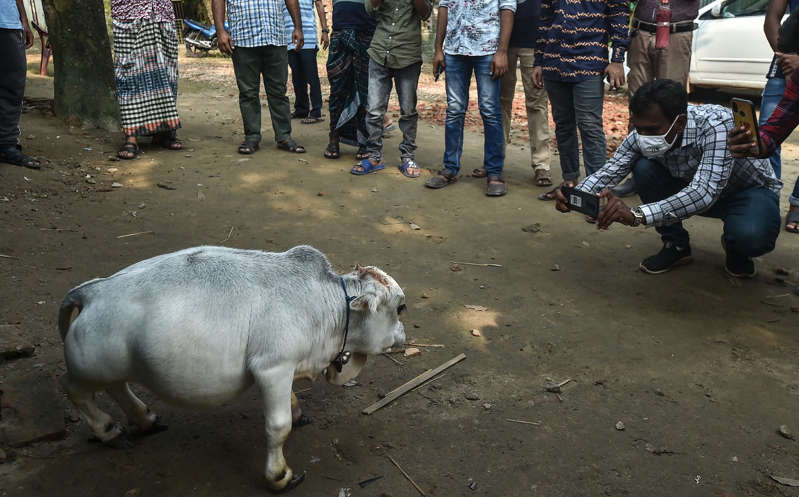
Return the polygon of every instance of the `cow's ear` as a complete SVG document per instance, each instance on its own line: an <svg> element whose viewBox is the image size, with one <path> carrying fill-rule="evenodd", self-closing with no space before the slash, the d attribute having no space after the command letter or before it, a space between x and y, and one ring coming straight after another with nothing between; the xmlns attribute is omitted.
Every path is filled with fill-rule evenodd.
<svg viewBox="0 0 799 497"><path fill-rule="evenodd" d="M378 304L379 304L378 300L377 295L371 293L366 293L362 295L357 297L350 302L350 308L357 311L364 311L377 312Z"/></svg>

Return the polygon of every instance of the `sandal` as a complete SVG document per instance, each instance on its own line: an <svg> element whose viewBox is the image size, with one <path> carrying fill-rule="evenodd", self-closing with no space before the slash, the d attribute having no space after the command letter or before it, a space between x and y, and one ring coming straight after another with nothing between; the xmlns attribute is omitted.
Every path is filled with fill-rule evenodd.
<svg viewBox="0 0 799 497"><path fill-rule="evenodd" d="M548 191L537 196L538 199L544 201L549 201L556 200L556 191L560 189L562 185L565 186L574 187L577 183L574 181L564 181L561 185Z"/></svg>
<svg viewBox="0 0 799 497"><path fill-rule="evenodd" d="M23 153L20 144L7 149L4 151L0 152L0 162L4 162L13 165L24 167L31 169L40 169L41 165L40 161Z"/></svg>
<svg viewBox="0 0 799 497"><path fill-rule="evenodd" d="M425 182L425 186L429 188L436 189L443 188L457 181L457 175L448 169L444 168L435 175L430 178Z"/></svg>
<svg viewBox="0 0 799 497"><path fill-rule="evenodd" d="M316 117L311 117L303 118L301 121L302 124L313 124L324 121L324 117L320 116Z"/></svg>
<svg viewBox="0 0 799 497"><path fill-rule="evenodd" d="M332 142L331 140L328 144L324 152L324 157L328 159L334 160L340 158L340 147L339 142Z"/></svg>
<svg viewBox="0 0 799 497"><path fill-rule="evenodd" d="M487 171L483 168L475 168L472 172L472 177L479 178L484 178L488 176Z"/></svg>
<svg viewBox="0 0 799 497"><path fill-rule="evenodd" d="M385 163L373 164L369 158L361 160L361 163L355 166L350 170L351 174L356 175L364 175L381 170L385 168Z"/></svg>
<svg viewBox="0 0 799 497"><path fill-rule="evenodd" d="M398 168L402 174L406 177L411 178L417 178L421 176L421 171L417 163L412 159L408 159L401 164ZM416 169L415 173L409 171L409 169Z"/></svg>
<svg viewBox="0 0 799 497"><path fill-rule="evenodd" d="M544 169L536 169L534 179L536 186L543 187L552 186L552 182L551 175L549 171Z"/></svg>
<svg viewBox="0 0 799 497"><path fill-rule="evenodd" d="M177 135L176 131L171 131L164 133L156 134L152 140L152 144L159 145L164 148L169 150L178 151L183 149L183 143L177 139Z"/></svg>
<svg viewBox="0 0 799 497"><path fill-rule="evenodd" d="M135 158L139 155L140 151L138 144L136 143L126 141L120 148L117 155L119 159L126 160L131 160Z"/></svg>
<svg viewBox="0 0 799 497"><path fill-rule="evenodd" d="M281 142L277 144L277 148L281 150L287 151L293 153L301 154L306 153L306 149L301 145L297 144L292 138L288 138L288 139Z"/></svg>
<svg viewBox="0 0 799 497"><path fill-rule="evenodd" d="M791 233L799 233L799 209L793 209L788 211L786 215L785 226L785 230ZM793 225L792 229L787 225Z"/></svg>
<svg viewBox="0 0 799 497"><path fill-rule="evenodd" d="M292 120L297 119L303 119L308 117L308 115L307 113L303 114L300 114L295 111L296 112L292 112L290 117L291 117Z"/></svg>
<svg viewBox="0 0 799 497"><path fill-rule="evenodd" d="M364 146L360 146L355 156L355 159L359 161L370 158L369 157L369 153Z"/></svg>
<svg viewBox="0 0 799 497"><path fill-rule="evenodd" d="M495 197L504 196L507 192L507 187L505 182L501 176L495 175L491 175L487 177L487 183L485 195Z"/></svg>
<svg viewBox="0 0 799 497"><path fill-rule="evenodd" d="M260 147L258 141L246 140L238 147L238 154L249 155L254 154Z"/></svg>

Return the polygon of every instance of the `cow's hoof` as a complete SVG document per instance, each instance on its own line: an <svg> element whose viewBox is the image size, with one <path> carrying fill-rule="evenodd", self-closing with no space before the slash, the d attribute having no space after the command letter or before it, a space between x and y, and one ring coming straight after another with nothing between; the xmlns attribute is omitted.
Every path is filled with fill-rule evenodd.
<svg viewBox="0 0 799 497"><path fill-rule="evenodd" d="M127 432L123 432L111 439L103 442L104 445L110 448L121 450L128 450L134 448L134 444L132 442L129 438Z"/></svg>
<svg viewBox="0 0 799 497"><path fill-rule="evenodd" d="M304 415L300 415L297 419L292 422L292 428L298 428L312 423L312 419Z"/></svg>
<svg viewBox="0 0 799 497"><path fill-rule="evenodd" d="M272 489L272 493L279 494L287 492L295 488L301 484L305 480L306 474L305 470L302 473L293 475L291 479L286 485L286 486L279 490Z"/></svg>

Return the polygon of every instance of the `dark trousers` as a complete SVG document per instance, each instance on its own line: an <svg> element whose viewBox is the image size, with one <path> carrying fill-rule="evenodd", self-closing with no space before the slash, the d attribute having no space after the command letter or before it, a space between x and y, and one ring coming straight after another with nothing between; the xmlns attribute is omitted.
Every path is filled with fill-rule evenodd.
<svg viewBox="0 0 799 497"><path fill-rule="evenodd" d="M321 86L319 78L316 58L318 49L288 50L288 63L292 73L292 80L295 96L294 112L297 117L321 117L322 101Z"/></svg>
<svg viewBox="0 0 799 497"><path fill-rule="evenodd" d="M261 46L257 47L235 47L232 57L239 93L239 103L247 142L259 142L261 138L261 107L259 95L261 76L264 84L276 142L283 142L291 137L290 101L286 93L286 85L288 73L287 50L285 46Z"/></svg>
<svg viewBox="0 0 799 497"><path fill-rule="evenodd" d="M392 69L378 63L374 59L370 59L369 66L369 82L366 126L368 134L367 145L367 151L373 161L381 162L383 155L383 146L384 118L386 114L392 85L395 84L401 111L399 126L404 136L399 148L402 160L415 160L416 140L418 124L418 114L416 108L418 83L422 62L415 63L400 69Z"/></svg>
<svg viewBox="0 0 799 497"><path fill-rule="evenodd" d="M751 187L744 190L728 193L721 198L709 209L698 215L721 219L724 224L723 238L729 255L744 258L757 257L773 250L780 230L780 216L778 195L764 187ZM639 195L644 203L650 203L662 200L680 191L688 184L684 181L673 177L664 167L653 161L644 158L637 160L633 170ZM655 228L664 241L683 247L689 245L689 235L680 222Z"/></svg>
<svg viewBox="0 0 799 497"><path fill-rule="evenodd" d="M22 107L26 78L27 62L25 54L25 43L24 32L20 30L0 29L0 78L0 149L4 150L18 145L18 139L20 134L19 123Z"/></svg>

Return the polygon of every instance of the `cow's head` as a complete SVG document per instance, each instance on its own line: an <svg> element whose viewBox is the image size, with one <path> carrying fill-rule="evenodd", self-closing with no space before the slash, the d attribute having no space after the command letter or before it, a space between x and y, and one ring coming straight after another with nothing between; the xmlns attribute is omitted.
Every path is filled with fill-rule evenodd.
<svg viewBox="0 0 799 497"><path fill-rule="evenodd" d="M400 321L400 314L405 310L405 294L393 278L378 268L370 266L364 267L356 266L356 270L345 277L347 281L357 280L358 292L350 303L351 320L346 349L352 352L352 357L339 374L332 366L327 368L326 378L333 384L342 384L357 376L366 361L367 356L391 351L392 348L403 347L405 340L404 324Z"/></svg>

